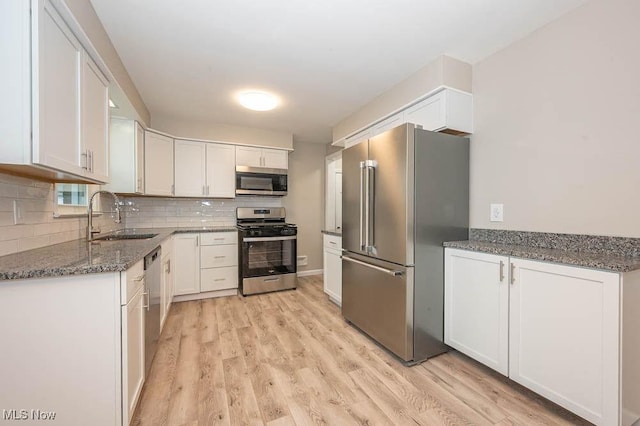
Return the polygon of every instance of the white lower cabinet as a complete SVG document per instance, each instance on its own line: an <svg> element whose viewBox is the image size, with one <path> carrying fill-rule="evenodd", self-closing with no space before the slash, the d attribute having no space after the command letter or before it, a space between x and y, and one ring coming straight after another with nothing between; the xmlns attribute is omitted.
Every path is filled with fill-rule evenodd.
<svg viewBox="0 0 640 426"><path fill-rule="evenodd" d="M445 343L452 347L503 374L508 376L509 335L509 285L505 271L508 266L508 257L460 250L447 250L445 269Z"/></svg>
<svg viewBox="0 0 640 426"><path fill-rule="evenodd" d="M237 232L225 232L223 233L213 233L201 234L200 264L201 268L200 274L201 292L236 289L238 288L238 253Z"/></svg>
<svg viewBox="0 0 640 426"><path fill-rule="evenodd" d="M171 307L174 290L172 267L173 247L173 237L170 237L161 244L162 253L161 266L162 266L161 283L161 303L160 307L161 315L161 330Z"/></svg>
<svg viewBox="0 0 640 426"><path fill-rule="evenodd" d="M122 410L123 424L129 424L135 410L145 379L145 306L146 300L143 261L139 261L121 275L121 296L122 302L121 313L122 333L121 337L122 353Z"/></svg>
<svg viewBox="0 0 640 426"><path fill-rule="evenodd" d="M323 264L324 268L324 291L329 297L333 301L339 305L341 305L342 288L342 265L341 254L342 238L338 236L324 234L323 238L324 246L324 260Z"/></svg>
<svg viewBox="0 0 640 426"><path fill-rule="evenodd" d="M199 234L183 233L174 235L173 240L173 247L174 295L184 295L200 293L200 253L199 242L200 238Z"/></svg>
<svg viewBox="0 0 640 426"><path fill-rule="evenodd" d="M640 284L638 274L623 274L448 248L445 252L445 343L509 377L519 383L595 424L604 425L629 425L639 419L640 394L632 390L640 376L628 354L636 354L629 346L633 340L629 336L626 347L620 337L628 327L637 327L640 316L631 314L623 329L622 322L623 280L630 289ZM624 304L637 306L638 301L625 300ZM620 389L627 397L624 409Z"/></svg>

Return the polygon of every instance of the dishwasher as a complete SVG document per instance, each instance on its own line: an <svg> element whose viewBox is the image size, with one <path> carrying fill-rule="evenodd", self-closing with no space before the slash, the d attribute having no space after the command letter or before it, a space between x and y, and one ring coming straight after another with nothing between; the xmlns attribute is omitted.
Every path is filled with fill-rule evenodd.
<svg viewBox="0 0 640 426"><path fill-rule="evenodd" d="M160 314L161 292L161 248L157 247L144 258L145 282L145 294L147 297L147 302L145 307L147 311L145 318L145 376L148 375L158 344L160 332Z"/></svg>

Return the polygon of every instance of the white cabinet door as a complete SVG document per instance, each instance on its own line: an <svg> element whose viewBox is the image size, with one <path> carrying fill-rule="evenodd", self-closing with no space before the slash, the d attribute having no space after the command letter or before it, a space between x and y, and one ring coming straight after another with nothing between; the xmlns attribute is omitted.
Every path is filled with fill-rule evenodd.
<svg viewBox="0 0 640 426"><path fill-rule="evenodd" d="M173 247L173 267L174 295L196 294L200 292L200 271L199 238L199 234L178 234L174 236Z"/></svg>
<svg viewBox="0 0 640 426"><path fill-rule="evenodd" d="M162 269L161 296L161 304L160 308L161 312L161 332L163 327L171 305L173 294L173 281L171 258L172 260L172 251L164 251L164 243L163 245Z"/></svg>
<svg viewBox="0 0 640 426"><path fill-rule="evenodd" d="M446 127L446 111L445 92L443 91L428 98L405 110L404 114L406 122L422 125L425 130L436 131Z"/></svg>
<svg viewBox="0 0 640 426"><path fill-rule="evenodd" d="M402 111L391 116L372 126L371 136L374 136L384 132L385 131L393 128L405 122L404 112Z"/></svg>
<svg viewBox="0 0 640 426"><path fill-rule="evenodd" d="M324 260L323 264L324 268L324 291L333 301L340 305L341 304L342 288L342 264L341 255L342 237L331 235L323 235L324 255Z"/></svg>
<svg viewBox="0 0 640 426"><path fill-rule="evenodd" d="M144 130L138 122L129 119L111 118L109 127L110 173L110 183L103 188L116 193L139 194L144 194Z"/></svg>
<svg viewBox="0 0 640 426"><path fill-rule="evenodd" d="M223 290L228 289L238 288L238 266L230 266L226 267L201 269L201 290L202 292Z"/></svg>
<svg viewBox="0 0 640 426"><path fill-rule="evenodd" d="M235 198L235 180L236 148L232 145L207 143L206 146L206 157L207 195L212 197L227 198Z"/></svg>
<svg viewBox="0 0 640 426"><path fill-rule="evenodd" d="M136 121L134 125L135 129L134 148L135 159L134 176L134 192L140 194L144 194L145 191L144 186L145 179L144 178L144 147L145 135L144 128ZM113 176L111 176L112 180Z"/></svg>
<svg viewBox="0 0 640 426"><path fill-rule="evenodd" d="M509 259L504 256L446 248L445 256L445 343L506 376L508 372L509 290L507 271Z"/></svg>
<svg viewBox="0 0 640 426"><path fill-rule="evenodd" d="M255 167L262 167L262 150L263 149L259 148L240 146L236 146L236 166Z"/></svg>
<svg viewBox="0 0 640 426"><path fill-rule="evenodd" d="M513 271L510 293L510 378L596 424L615 425L619 420L619 324L620 278L618 274L575 267L512 258Z"/></svg>
<svg viewBox="0 0 640 426"><path fill-rule="evenodd" d="M263 167L269 168L280 169L288 169L288 151L273 149L262 149Z"/></svg>
<svg viewBox="0 0 640 426"><path fill-rule="evenodd" d="M202 197L206 195L206 145L202 142L179 140L175 140L175 195L189 197Z"/></svg>
<svg viewBox="0 0 640 426"><path fill-rule="evenodd" d="M38 70L34 77L38 79L35 85L38 95L33 104L34 114L38 121L33 130L33 162L78 175L85 174L82 166L86 166L86 157L81 160L80 125L80 72L83 51L78 41L49 2L42 0L39 4L40 23L36 32L39 51L37 58L38 64L32 64Z"/></svg>
<svg viewBox="0 0 640 426"><path fill-rule="evenodd" d="M141 286L138 291L127 305L122 306L122 328L123 332L122 339L122 381L123 419L125 419L125 425L130 423L145 380L145 340L144 327L145 323L144 296L144 290Z"/></svg>
<svg viewBox="0 0 640 426"><path fill-rule="evenodd" d="M148 131L145 134L145 186L146 194L151 195L160 195L173 196L174 174L174 142L171 138Z"/></svg>
<svg viewBox="0 0 640 426"><path fill-rule="evenodd" d="M82 95L81 128L83 153L87 156L87 177L101 183L109 183L109 153L108 126L109 122L108 91L108 81L92 60L85 53L83 57L82 78Z"/></svg>

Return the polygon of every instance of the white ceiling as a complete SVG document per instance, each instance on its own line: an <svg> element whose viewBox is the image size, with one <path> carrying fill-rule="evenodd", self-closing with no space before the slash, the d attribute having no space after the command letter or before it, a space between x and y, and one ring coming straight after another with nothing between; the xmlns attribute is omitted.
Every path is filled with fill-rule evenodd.
<svg viewBox="0 0 640 426"><path fill-rule="evenodd" d="M331 127L367 102L443 54L473 63L506 46L587 0L270 0L90 0L152 115L159 113L185 119L271 129L292 132L296 141L328 143L331 139ZM234 94L245 87L270 90L282 98L283 106L271 112L255 112L244 109L235 102Z"/></svg>

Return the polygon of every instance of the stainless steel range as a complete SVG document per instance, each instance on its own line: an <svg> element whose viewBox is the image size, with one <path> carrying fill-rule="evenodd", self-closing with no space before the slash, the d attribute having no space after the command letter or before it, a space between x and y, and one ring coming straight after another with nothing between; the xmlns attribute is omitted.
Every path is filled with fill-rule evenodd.
<svg viewBox="0 0 640 426"><path fill-rule="evenodd" d="M239 274L240 292L245 295L255 294L297 288L297 225L286 223L285 218L286 213L284 208L237 208L237 225L240 231L239 256L240 263Z"/></svg>

